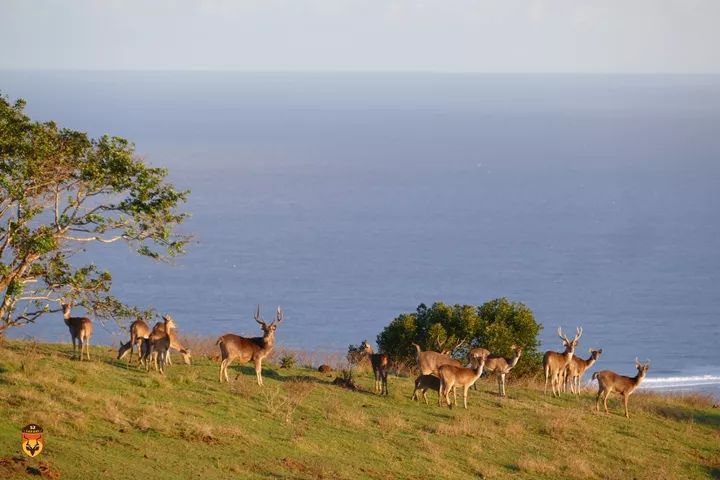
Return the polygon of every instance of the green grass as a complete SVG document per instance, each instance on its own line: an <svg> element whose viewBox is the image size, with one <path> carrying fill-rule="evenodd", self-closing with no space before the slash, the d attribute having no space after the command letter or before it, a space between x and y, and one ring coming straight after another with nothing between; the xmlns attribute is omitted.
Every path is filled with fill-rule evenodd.
<svg viewBox="0 0 720 480"><path fill-rule="evenodd" d="M195 359L193 366L180 365L179 357L164 378L115 361L110 347L94 347L92 363L70 360L71 346L13 341L0 346L0 459L20 454L20 430L26 423L38 423L45 429L46 449L38 459L28 459L30 467L42 461L65 479L87 478L124 479L151 474L153 479L216 478L521 478L544 479L571 478L718 478L720 474L720 411L703 399L637 394L630 401L631 420L624 419L618 398L613 398L610 415L595 413L593 394L552 400L536 386L508 385L508 399L497 398L494 385L483 380L478 391L470 391L469 410L437 407L435 392L429 392L431 406L410 401L412 378L389 378L390 398L383 398L367 392L353 392L331 385L332 378L307 369L264 368L265 387L257 387L251 367L230 367L240 376L230 385L218 383L218 364L206 359ZM26 478L26 473L15 473L0 462L0 478ZM355 378L365 390L373 387L369 374Z"/></svg>

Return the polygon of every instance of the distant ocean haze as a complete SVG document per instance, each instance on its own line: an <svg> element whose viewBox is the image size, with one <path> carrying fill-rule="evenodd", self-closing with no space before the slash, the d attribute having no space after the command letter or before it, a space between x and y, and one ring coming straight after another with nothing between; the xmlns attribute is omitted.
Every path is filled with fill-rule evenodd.
<svg viewBox="0 0 720 480"><path fill-rule="evenodd" d="M251 312L259 302L267 319L280 303L287 315L277 334L278 346L337 352L374 336L396 315L436 301L477 304L501 296L526 303L544 325L541 349L561 350L556 328L585 327L579 350L584 359L588 347L604 348L596 367L634 375L634 357L652 361L647 385L715 389L720 381L720 295L717 287L720 275L720 76L533 76L398 74L267 74L160 72L0 72L0 90L11 98L27 98L29 115L97 135L108 133L130 138L150 163L169 167L174 183L193 190L187 208L193 216L182 229L194 233L198 242L171 266L134 257L124 245L89 250L85 258L113 271L115 294L130 302L172 313L183 332L214 336L228 332L260 334ZM70 341L59 313L12 334ZM96 328L94 343L107 343L128 336L114 325Z"/></svg>

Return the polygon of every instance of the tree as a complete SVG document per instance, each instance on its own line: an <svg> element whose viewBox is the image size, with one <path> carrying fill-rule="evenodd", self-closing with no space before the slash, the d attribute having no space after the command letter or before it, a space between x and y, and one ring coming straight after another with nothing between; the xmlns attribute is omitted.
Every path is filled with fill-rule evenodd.
<svg viewBox="0 0 720 480"><path fill-rule="evenodd" d="M540 344L538 337L543 326L537 322L531 309L522 303L518 302L511 302L505 298L499 298L487 302L478 308L478 312L481 322L481 326L478 337L473 341L473 346L483 346L495 354L506 356L512 356L512 345L522 346L523 350L522 356L513 371L515 375L533 375L539 372L541 366L542 356L537 350Z"/></svg>
<svg viewBox="0 0 720 480"><path fill-rule="evenodd" d="M167 169L150 167L134 155L134 145L123 138L106 136L92 140L84 133L59 127L53 122L33 122L24 112L25 103L22 99L11 105L6 97L0 95L0 337L10 328L36 321L43 314L60 310L49 306L64 300L78 303L103 318L128 316L142 313L110 296L112 274L94 265L73 265L78 253L93 245L104 245L122 241L131 245L138 254L155 259L162 259L181 254L191 237L174 231L188 216L177 209L187 199L188 191L180 191L166 181Z"/></svg>
<svg viewBox="0 0 720 480"><path fill-rule="evenodd" d="M534 373L538 371L540 363L538 336L542 326L536 322L531 310L522 303L511 302L504 298L488 301L480 307L469 305L457 305L451 306L438 301L429 308L424 304L420 304L415 313L403 313L390 322L377 337L377 342L381 350L389 355L397 362L414 365L416 351L412 343L420 345L423 350L447 351L457 358L464 358L470 348L481 346L496 354L510 356L512 344L524 347L524 352L516 369L520 373Z"/></svg>

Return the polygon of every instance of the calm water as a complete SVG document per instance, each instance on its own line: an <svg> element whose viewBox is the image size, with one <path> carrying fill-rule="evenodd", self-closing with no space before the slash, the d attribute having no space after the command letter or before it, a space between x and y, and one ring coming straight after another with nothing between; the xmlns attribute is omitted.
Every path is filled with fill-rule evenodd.
<svg viewBox="0 0 720 480"><path fill-rule="evenodd" d="M584 326L583 347L602 347L605 352L597 366L632 374L635 356L653 361L648 387L689 387L720 391L720 77L529 76L309 74L0 72L0 90L11 97L25 97L30 115L98 135L106 132L131 138L151 163L170 167L174 182L193 191L188 208L194 216L187 226L198 238L188 255L169 266L131 258L123 245L88 253L89 258L114 272L116 294L129 301L172 313L184 332L211 335L258 332L250 316L256 302L263 304L268 318L274 305L283 304L287 317L277 336L282 346L335 351L376 335L397 313L414 310L419 302L481 303L499 295L527 303L545 326L542 347L559 349L555 328ZM68 341L67 331L59 316L13 334ZM96 343L117 341L117 326L107 325L97 333Z"/></svg>

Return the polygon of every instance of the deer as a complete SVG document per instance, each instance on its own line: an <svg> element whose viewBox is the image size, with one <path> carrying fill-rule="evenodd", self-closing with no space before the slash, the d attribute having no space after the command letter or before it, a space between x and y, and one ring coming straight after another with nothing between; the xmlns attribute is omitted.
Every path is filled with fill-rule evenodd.
<svg viewBox="0 0 720 480"><path fill-rule="evenodd" d="M419 375L415 380L415 386L413 394L410 400L419 400L418 391L421 391L426 404L429 405L426 392L430 389L437 391L439 396L440 386L440 379L434 375ZM439 404L441 404L440 397L439 398Z"/></svg>
<svg viewBox="0 0 720 480"><path fill-rule="evenodd" d="M467 357L468 361L468 366L475 366L480 357L484 357L487 358L491 353L490 351L481 347L477 347L469 350ZM477 382L473 386L473 390L477 390Z"/></svg>
<svg viewBox="0 0 720 480"><path fill-rule="evenodd" d="M140 362L144 361L146 367L146 371L149 371L151 360L154 364L155 370L164 375L164 368L167 363L167 359L169 356L169 351L171 344L171 339L168 333L175 328L175 323L170 315L164 315L163 329L153 330L147 339L143 341L143 357Z"/></svg>
<svg viewBox="0 0 720 480"><path fill-rule="evenodd" d="M506 376L510 371L518 362L523 350L522 348L512 344L511 348L514 352L512 357L508 358L500 356L490 355L485 360L485 371L496 375L498 384L499 396L506 397L505 386L505 380Z"/></svg>
<svg viewBox="0 0 720 480"><path fill-rule="evenodd" d="M565 348L564 352L547 351L544 355L543 360L543 367L545 375L545 380L544 393L547 394L547 388L548 380L551 380L552 396L560 396L561 377L564 373L565 369L570 362L577 346L579 340L582 334L582 327L577 327L575 336L573 340L569 340L567 336L562 333L561 327L558 327L558 335L561 339Z"/></svg>
<svg viewBox="0 0 720 480"><path fill-rule="evenodd" d="M132 362L133 347L137 345L138 353L138 358L141 358L142 354L141 353L142 339L146 338L150 335L151 331L146 322L141 319L137 319L129 326L130 336L130 340L125 344L121 344L118 353L118 360L122 359L127 353L129 350L130 356L128 363Z"/></svg>
<svg viewBox="0 0 720 480"><path fill-rule="evenodd" d="M181 355L186 366L191 364L191 354L189 350L184 348L177 337L177 328L174 323L169 331L170 343L170 349L178 351ZM154 326L152 332L159 334L165 332L165 324L162 322L157 322ZM167 364L172 365L171 357L168 351L167 360Z"/></svg>
<svg viewBox="0 0 720 480"><path fill-rule="evenodd" d="M611 371L607 370L596 372L592 375L592 379L598 381L598 392L596 400L596 411L599 411L599 406L600 398L604 395L603 400L605 413L608 413L607 401L609 396L612 391L618 392L623 398L625 417L629 419L628 402L630 396L638 387L645 377L650 366L649 359L643 365L636 356L635 363L638 374L634 377L623 376Z"/></svg>
<svg viewBox="0 0 720 480"><path fill-rule="evenodd" d="M254 316L255 321L260 325L264 335L260 337L247 338L233 334L226 334L218 338L216 345L219 346L222 359L220 369L220 382L223 383L223 377L228 384L229 381L227 370L232 361L237 359L242 363L253 361L254 363L258 386L263 386L263 382L261 374L262 360L269 355L274 346L274 337L277 326L281 323L284 317L282 309L278 306L276 313L276 318L268 325L262 318L260 311L260 306L258 305L257 310Z"/></svg>
<svg viewBox="0 0 720 480"><path fill-rule="evenodd" d="M367 340L364 340L361 345L361 353L369 358L372 366L375 379L375 384L374 386L376 394L379 391L381 395L388 395L387 380L389 361L388 355L380 353L375 353Z"/></svg>
<svg viewBox="0 0 720 480"><path fill-rule="evenodd" d="M416 357L417 363L421 374L426 375L433 374L437 376L438 374L438 368L443 365L451 365L461 367L461 363L447 354L430 351L422 351L420 346L416 343L412 343L417 352ZM463 339L455 348L459 347L464 341Z"/></svg>
<svg viewBox="0 0 720 480"><path fill-rule="evenodd" d="M457 398L456 391L457 387L463 387L464 408L467 409L467 396L469 388L479 379L483 372L485 364L485 358L482 356L480 361L474 368L467 368L448 364L442 365L438 368L440 382L439 395L441 404L443 396L449 408L453 408L450 399L450 390L453 390L455 404L457 404Z"/></svg>
<svg viewBox="0 0 720 480"><path fill-rule="evenodd" d="M596 350L589 348L590 357L587 359L583 359L574 354L571 361L566 368L564 374L565 379L563 383L564 389L566 389L569 382L571 393L578 395L580 394L580 389L581 379L584 374L599 358L602 353L602 349Z"/></svg>
<svg viewBox="0 0 720 480"><path fill-rule="evenodd" d="M82 361L83 349L84 348L87 356L87 360L90 361L89 342L92 335L93 327L92 321L86 317L71 317L72 303L61 303L63 313L64 323L68 326L72 340L73 346L73 358L76 354L76 340L80 347L79 360Z"/></svg>

